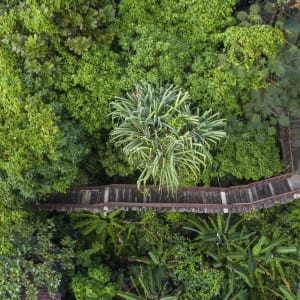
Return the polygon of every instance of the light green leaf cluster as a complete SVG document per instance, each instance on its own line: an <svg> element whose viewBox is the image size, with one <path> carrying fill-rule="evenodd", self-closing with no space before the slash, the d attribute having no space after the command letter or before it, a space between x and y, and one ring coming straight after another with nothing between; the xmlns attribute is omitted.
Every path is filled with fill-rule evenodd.
<svg viewBox="0 0 300 300"><path fill-rule="evenodd" d="M176 245L174 251L174 258L178 263L172 269L173 274L175 281L183 284L183 291L181 297L183 299L211 299L215 296L219 295L221 286L224 279L224 272L215 268L211 268L203 261L203 257L195 253L191 248L191 244L181 242Z"/></svg>
<svg viewBox="0 0 300 300"><path fill-rule="evenodd" d="M121 69L117 61L119 56L108 49L108 47L92 47L88 52L84 53L80 59L69 55L64 56L64 63L58 75L59 79L55 84L57 88L64 92L60 98L60 102L64 103L72 115L88 132L92 134L102 129L111 127L107 117L109 110L109 102L113 100L115 96L120 94L119 78Z"/></svg>
<svg viewBox="0 0 300 300"><path fill-rule="evenodd" d="M106 267L100 265L96 267L89 269L87 276L79 275L75 276L72 281L72 288L75 294L76 300L91 300L95 299L96 300L100 299L107 300L111 300L117 293L117 285L111 282L111 274L110 270Z"/></svg>
<svg viewBox="0 0 300 300"><path fill-rule="evenodd" d="M202 114L197 110L193 113L188 104L189 94L179 90L173 86L155 86L147 83L136 85L136 89L125 98L118 98L112 103L113 111L111 115L116 125L111 134L111 140L118 146L122 148L130 163L141 172L138 182L138 186L146 184L151 179L161 187L166 187L172 191L181 184L181 179L187 176L198 177L201 171L211 159L210 150L226 135L223 130L226 120L218 118L218 114L211 115L211 111L207 111Z"/></svg>
<svg viewBox="0 0 300 300"><path fill-rule="evenodd" d="M212 165L206 169L202 177L203 182L207 185L210 185L211 180L215 177L220 178L225 178L231 174L237 179L256 180L263 178L268 178L280 174L284 169L284 165L280 159L279 151L276 145L276 140L274 135L269 135L267 131L263 130L258 131L250 131L246 133L241 133L230 136L228 138L225 142L221 144L214 158Z"/></svg>
<svg viewBox="0 0 300 300"><path fill-rule="evenodd" d="M266 132L260 131L262 132L251 132L243 134L239 137L234 137L228 139L227 142L220 151L216 159L220 164L220 171L223 173L230 173L239 178L257 180L261 178L267 178L278 174L283 170L283 166L280 160L279 152L276 146L276 141L274 136L270 136Z"/></svg>
<svg viewBox="0 0 300 300"><path fill-rule="evenodd" d="M3 17L0 22L4 26L10 24L11 28L5 31L2 37L6 48L18 57L16 64L20 64L24 82L30 91L43 94L43 101L50 102L57 101L64 104L74 118L80 121L85 129L93 133L103 127L109 127L106 116L108 112L108 102L119 93L117 77L120 72L117 62L118 56L108 49L113 39L111 25L114 19L114 9L109 0L99 4L87 4L83 1L56 1L42 2L30 1L6 7L3 11Z"/></svg>
<svg viewBox="0 0 300 300"><path fill-rule="evenodd" d="M119 5L119 16L117 20L116 34L120 41L124 56L128 64L126 71L127 75L124 79L127 89L130 89L134 83L142 80L153 83L157 83L161 81L169 81L177 85L183 86L186 80L186 76L191 72L191 67L195 58L205 56L206 51L216 47L216 33L221 32L223 28L233 23L232 11L236 1L233 0L222 2L215 0L207 2L205 1L149 1L123 0Z"/></svg>
<svg viewBox="0 0 300 300"><path fill-rule="evenodd" d="M219 35L219 42L224 45L222 51L215 51L209 56L215 59L214 65L204 71L203 68L203 60L199 61L195 66L195 74L190 75L191 93L193 97L200 100L200 105L205 108L211 107L213 110L219 107L226 117L229 114L243 115L242 104L249 102L250 92L254 90L262 89L270 86L269 78L273 72L272 68L283 44L283 34L279 30L267 25L253 25L248 27L236 26L228 27L225 32ZM196 96L203 95L201 99Z"/></svg>
<svg viewBox="0 0 300 300"><path fill-rule="evenodd" d="M31 94L30 89L25 86L22 81L22 75L19 70L15 70L16 61L11 57L7 51L0 49L0 65L3 72L1 76L0 87L0 105L1 109L0 116L1 121L0 132L0 169L2 173L2 179L14 190L19 192L24 198L33 199L47 193L54 191L63 191L75 180L78 171L76 164L84 152L83 145L76 145L78 138L79 132L71 128L70 122L61 123L58 116L56 115L54 106L43 102L43 96L40 94Z"/></svg>
<svg viewBox="0 0 300 300"><path fill-rule="evenodd" d="M270 26L266 25L255 25L248 27L242 27L234 26L227 29L224 34L224 47L228 55L227 61L235 66L243 65L247 72L256 63L263 66L267 63L267 59L274 59L283 43L283 35L281 31Z"/></svg>

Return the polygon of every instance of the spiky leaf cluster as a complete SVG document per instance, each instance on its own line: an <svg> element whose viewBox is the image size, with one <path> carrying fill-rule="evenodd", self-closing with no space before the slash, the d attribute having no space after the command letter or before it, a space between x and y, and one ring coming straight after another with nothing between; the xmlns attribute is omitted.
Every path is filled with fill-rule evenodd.
<svg viewBox="0 0 300 300"><path fill-rule="evenodd" d="M118 146L122 147L125 154L132 165L141 172L137 185L146 184L150 179L161 187L166 187L172 191L181 184L186 176L196 178L211 158L210 150L225 136L224 128L225 120L219 118L219 113L213 114L208 110L202 114L197 110L193 112L189 105L189 94L171 85L157 86L146 83L135 84L135 90L127 94L126 98L117 97L112 104L113 111L111 115L115 126L111 134L111 140Z"/></svg>

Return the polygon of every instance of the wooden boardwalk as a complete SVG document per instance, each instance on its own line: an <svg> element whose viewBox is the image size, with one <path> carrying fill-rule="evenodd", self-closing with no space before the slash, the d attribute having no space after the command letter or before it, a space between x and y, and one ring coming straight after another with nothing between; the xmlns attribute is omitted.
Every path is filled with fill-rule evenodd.
<svg viewBox="0 0 300 300"><path fill-rule="evenodd" d="M85 210L91 212L108 211L116 209L129 210L146 210L151 209L161 211L171 210L184 212L207 213L217 213L242 212L270 207L278 203L286 203L292 201L300 196L300 176L297 171L300 171L300 120L292 120L290 127L281 128L282 154L289 167L289 173L268 179L254 182L248 185L236 186L225 188L219 188L215 187L207 188L200 187L192 188L179 188L176 193L172 195L165 190L160 190L154 186L148 186L146 191L142 192L137 189L136 185L117 184L95 187L80 187L69 191L63 194L55 194L48 197L47 201L37 206L37 210L48 211L61 211L72 212Z"/></svg>

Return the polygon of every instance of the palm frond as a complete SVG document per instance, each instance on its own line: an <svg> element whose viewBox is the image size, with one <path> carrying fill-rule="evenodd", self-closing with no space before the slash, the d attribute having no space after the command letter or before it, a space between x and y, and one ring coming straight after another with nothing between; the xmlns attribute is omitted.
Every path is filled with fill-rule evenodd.
<svg viewBox="0 0 300 300"><path fill-rule="evenodd" d="M201 115L197 109L193 114L189 105L189 94L171 85L163 86L157 86L147 83L138 83L133 92L127 94L126 98L117 97L113 103L111 116L115 126L110 136L113 143L122 148L129 162L141 172L137 185L146 184L150 179L160 187L165 187L170 191L174 191L181 183L182 174L188 174L196 178L211 159L210 150L217 145L226 134L224 130L226 120L220 119L218 113L212 114L211 110L206 111Z"/></svg>

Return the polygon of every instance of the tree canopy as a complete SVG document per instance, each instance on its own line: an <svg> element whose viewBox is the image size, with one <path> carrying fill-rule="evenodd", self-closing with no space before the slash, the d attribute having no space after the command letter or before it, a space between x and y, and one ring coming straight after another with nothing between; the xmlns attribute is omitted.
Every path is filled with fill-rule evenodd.
<svg viewBox="0 0 300 300"><path fill-rule="evenodd" d="M230 218L198 216L172 213L168 214L115 212L111 214L69 216L56 214L42 215L28 211L32 202L41 201L52 193L67 191L71 186L116 183L153 183L173 189L180 185L211 185L226 186L274 176L287 170L280 153L279 127L289 125L290 117L300 117L299 86L300 39L299 4L296 0L251 1L245 0L180 0L117 0L12 0L0 2L0 257L0 296L17 300L24 287L30 299L35 299L38 286L46 284L52 294L61 282L69 299L111 299L119 297L126 299L258 299L296 299L299 288L299 204ZM64 271L65 283L60 274L61 266L69 269L72 255L75 271ZM68 239L71 234L76 243Z"/></svg>
<svg viewBox="0 0 300 300"><path fill-rule="evenodd" d="M227 131L233 139L239 140L238 147L243 143L238 139L249 131L263 130L276 137L276 123L285 125L289 122L284 116L274 117L273 113L275 108L285 108L292 112L298 111L297 90L297 63L299 59L297 14L298 8L287 2L264 3L251 5L244 11L239 10L242 5L237 1L144 1L126 0L118 1L54 1L13 1L1 3L0 10L1 43L0 47L2 68L7 71L1 74L1 99L2 107L8 103L16 103L2 111L3 126L1 130L8 141L2 147L1 169L7 179L24 198L32 199L51 192L66 190L71 184L134 181L140 176L129 163L120 150L109 143L109 133L113 125L109 117L115 97L125 98L139 81L161 86L170 84L189 93L192 108L203 112L210 109L227 120ZM245 177L252 179L267 177L278 173L279 159L276 154L275 164L264 171ZM219 147L218 153L226 160L230 160L229 152ZM239 159L238 166L241 170L247 169L247 162ZM243 179L238 171L223 176L234 176ZM271 153L279 152L275 142ZM10 125L12 114L16 114L14 124ZM36 132L34 128L43 128L44 132ZM14 141L14 132L18 134L18 139ZM271 14L275 15L273 19L267 18Z"/></svg>

